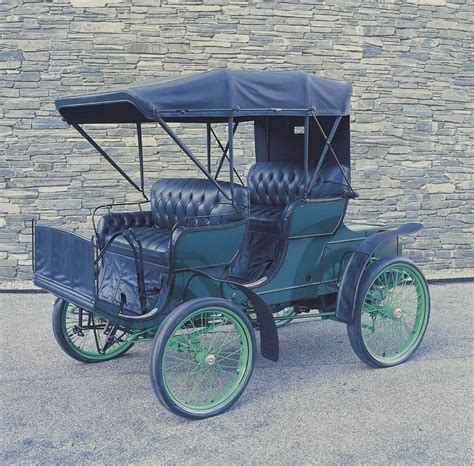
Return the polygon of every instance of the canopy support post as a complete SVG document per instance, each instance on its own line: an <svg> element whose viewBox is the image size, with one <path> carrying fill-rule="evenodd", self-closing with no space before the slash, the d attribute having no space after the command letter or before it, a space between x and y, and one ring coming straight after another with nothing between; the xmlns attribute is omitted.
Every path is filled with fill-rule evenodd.
<svg viewBox="0 0 474 466"><path fill-rule="evenodd" d="M146 199L146 197L144 189L144 170L143 151L143 147L142 132L141 123L137 123L137 128L138 150L139 163L140 173L140 184L142 192L142 193Z"/></svg>
<svg viewBox="0 0 474 466"><path fill-rule="evenodd" d="M326 154L328 149L330 149L333 156L340 169L343 176L348 186L351 191L354 198L358 198L358 195L352 187L350 181L345 173L343 168L332 146L332 140L342 118L342 116L337 117L337 118L331 129L329 136L330 137L326 136L325 132L313 111L312 114L317 124L319 129L326 140L326 144L320 161L312 179L310 187L312 188L315 182L321 166L322 165L322 161Z"/></svg>
<svg viewBox="0 0 474 466"><path fill-rule="evenodd" d="M224 196L227 200L231 200L228 195L220 185L209 173L206 169L204 165L200 162L192 152L185 144L161 117L156 116L156 120L164 130L171 138L180 148L193 162L199 169L217 188Z"/></svg>
<svg viewBox="0 0 474 466"><path fill-rule="evenodd" d="M218 177L222 168L224 160L227 158L228 159L227 155L229 148L229 140L227 143L225 148L223 148L221 143L214 131L212 129L212 132L221 149L223 152L222 156L219 162L218 167L216 171L215 177L216 181ZM236 122L233 128L232 133L234 135L238 127L238 122Z"/></svg>
<svg viewBox="0 0 474 466"><path fill-rule="evenodd" d="M309 116L305 116L304 121L304 179L305 193L305 197L307 197L309 193L308 189L309 185L309 127L310 129L309 120Z"/></svg>
<svg viewBox="0 0 474 466"><path fill-rule="evenodd" d="M100 146L87 134L85 130L76 123L72 123L72 125L83 137L120 173L135 189L143 194L148 201L141 188L127 175L119 166Z"/></svg>
<svg viewBox="0 0 474 466"><path fill-rule="evenodd" d="M229 158L230 185L231 195L232 199L232 203L234 203L234 152L233 141L234 131L233 116L228 117L228 136Z"/></svg>
<svg viewBox="0 0 474 466"><path fill-rule="evenodd" d="M207 133L207 161L208 171L210 175L211 173L211 123L208 122L206 125Z"/></svg>

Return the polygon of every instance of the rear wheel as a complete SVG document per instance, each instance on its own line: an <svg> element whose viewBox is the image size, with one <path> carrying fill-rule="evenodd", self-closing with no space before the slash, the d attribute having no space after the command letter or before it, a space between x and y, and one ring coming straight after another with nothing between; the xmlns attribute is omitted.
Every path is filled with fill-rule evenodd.
<svg viewBox="0 0 474 466"><path fill-rule="evenodd" d="M348 324L348 334L352 348L362 361L373 367L390 367L406 361L415 353L423 338L428 324L430 311L430 301L428 287L424 276L414 263L404 258L396 257L374 262L364 274L356 301L355 314L352 322Z"/></svg>
<svg viewBox="0 0 474 466"><path fill-rule="evenodd" d="M294 316L297 314L294 307L288 307L278 312L273 314L273 315L275 319L275 323L277 328L280 328L287 325L288 324L292 321Z"/></svg>
<svg viewBox="0 0 474 466"><path fill-rule="evenodd" d="M292 307L287 307L279 311L272 314L275 320L275 324L277 328L283 327L289 324L297 314L295 308L291 306ZM252 324L258 331L259 327L256 317L257 319L256 314L252 312L253 313L249 313L249 316L252 320Z"/></svg>
<svg viewBox="0 0 474 466"><path fill-rule="evenodd" d="M54 305L52 320L53 333L59 345L67 355L79 361L89 363L102 362L119 357L129 350L134 344L126 330L117 328L101 317L62 299L57 299Z"/></svg>
<svg viewBox="0 0 474 466"><path fill-rule="evenodd" d="M232 406L242 394L251 376L256 356L256 345L254 333L250 322L245 313L233 304L221 299L205 298L192 300L177 307L165 320L156 335L151 360L150 373L152 386L161 403L170 411L182 416L194 419L200 419L220 414Z"/></svg>

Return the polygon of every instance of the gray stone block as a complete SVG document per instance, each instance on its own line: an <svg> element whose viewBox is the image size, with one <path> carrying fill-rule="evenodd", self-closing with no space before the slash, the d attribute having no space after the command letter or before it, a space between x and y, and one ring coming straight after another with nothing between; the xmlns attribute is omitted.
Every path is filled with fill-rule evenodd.
<svg viewBox="0 0 474 466"><path fill-rule="evenodd" d="M22 61L24 57L22 52L20 51L0 51L0 62L20 62Z"/></svg>
<svg viewBox="0 0 474 466"><path fill-rule="evenodd" d="M381 56L382 54L382 47L375 46L369 45L365 45L364 44L362 57L365 58L377 58Z"/></svg>
<svg viewBox="0 0 474 466"><path fill-rule="evenodd" d="M472 27L472 6L463 0L414 0L366 5L358 0L324 0L316 6L312 0L280 2L230 2L223 0L163 3L151 0L118 1L105 5L105 0L75 0L69 2L9 2L7 16L0 17L3 45L0 55L0 204L6 215L0 215L0 260L10 260L10 251L16 255L17 265L2 266L1 278L28 277L28 236L24 231L28 218L39 215L42 221L89 230L91 209L98 203L137 198L124 181L57 116L54 105L55 97L92 92L116 84L126 84L149 77L163 77L221 67L249 69L297 69L354 82L351 122L353 181L362 198L350 206L348 217L370 221L391 220L424 221L427 228L409 243L411 256L433 268L464 267L473 259L472 245L452 238L466 237L473 226L472 209L474 202L472 138L471 45L467 39ZM155 126L144 127L146 170L149 177L198 175L196 170ZM105 127L92 132L110 153L137 178L135 145L132 128L114 127L104 136ZM236 144L238 171L246 172L254 159L251 133ZM204 131L185 132L184 138L202 155Z"/></svg>

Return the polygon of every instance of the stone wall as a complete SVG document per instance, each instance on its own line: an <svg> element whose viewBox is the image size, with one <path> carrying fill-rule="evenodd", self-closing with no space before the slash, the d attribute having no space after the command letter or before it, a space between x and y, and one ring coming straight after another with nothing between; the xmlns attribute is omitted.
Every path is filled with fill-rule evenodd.
<svg viewBox="0 0 474 466"><path fill-rule="evenodd" d="M249 69L298 69L328 77L347 79L354 83L352 127L353 180L361 198L352 203L349 214L352 219L387 222L423 221L425 228L416 238L406 239L407 254L428 269L472 267L474 253L472 200L474 196L472 85L473 3L468 0L410 0L406 1L316 0L258 1L200 0L59 0L27 1L3 0L0 9L0 278L30 278L30 221L33 216L43 222L68 225L90 233L91 210L99 203L137 199L131 188L78 135L61 121L54 109L54 98L128 83L147 77L161 77L222 67ZM155 126L145 129L145 151L148 177L188 175L195 170ZM117 160L137 176L135 143L132 128L110 127L92 131L111 151ZM239 170L244 173L253 158L250 134L238 141ZM201 154L205 137L203 128L197 126L185 136Z"/></svg>

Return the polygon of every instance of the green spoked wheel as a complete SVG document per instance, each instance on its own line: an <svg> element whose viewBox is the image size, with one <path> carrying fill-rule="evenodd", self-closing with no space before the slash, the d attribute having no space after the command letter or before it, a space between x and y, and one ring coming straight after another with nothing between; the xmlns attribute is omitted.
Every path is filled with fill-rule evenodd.
<svg viewBox="0 0 474 466"><path fill-rule="evenodd" d="M297 314L294 307L287 307L277 312L273 313L275 320L276 327L279 328L283 327L290 323ZM256 313L250 313L249 315L251 319L254 319L252 323L257 330L259 328L258 323L256 320Z"/></svg>
<svg viewBox="0 0 474 466"><path fill-rule="evenodd" d="M273 314L275 321L276 327L279 328L285 326L291 322L296 314L294 307L288 307L278 312Z"/></svg>
<svg viewBox="0 0 474 466"><path fill-rule="evenodd" d="M249 320L243 311L233 304L221 299L209 298L200 298L184 303L171 312L157 332L151 358L150 373L152 385L158 398L167 409L177 414L194 419L201 419L222 413L235 403L244 390L251 376L256 356L256 346L254 333Z"/></svg>
<svg viewBox="0 0 474 466"><path fill-rule="evenodd" d="M54 305L52 320L53 332L57 342L66 354L73 358L82 362L91 363L101 362L116 358L122 355L134 345L134 341L125 329L118 328L96 314L84 310L77 306L62 299L57 299Z"/></svg>
<svg viewBox="0 0 474 466"><path fill-rule="evenodd" d="M427 283L422 273L411 261L398 257L375 262L369 267L363 276L356 302L354 319L348 326L348 333L351 345L361 360L374 367L387 367L399 364L407 360L415 353L423 338L429 321L430 301Z"/></svg>

